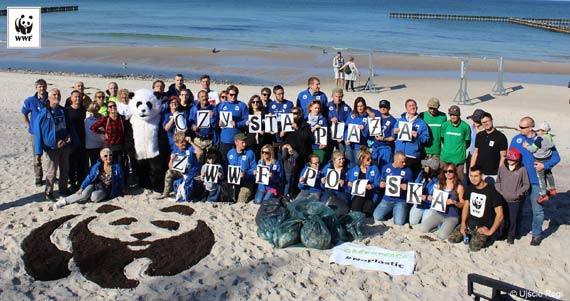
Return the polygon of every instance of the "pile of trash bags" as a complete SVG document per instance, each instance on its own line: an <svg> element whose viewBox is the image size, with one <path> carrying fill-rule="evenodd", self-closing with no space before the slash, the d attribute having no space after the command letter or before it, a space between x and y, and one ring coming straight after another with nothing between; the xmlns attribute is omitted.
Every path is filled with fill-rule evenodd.
<svg viewBox="0 0 570 301"><path fill-rule="evenodd" d="M271 243L276 247L283 248L300 243L306 247L320 249L328 249L340 242L347 242L364 237L363 232L365 214L358 212L348 212L347 206L334 200L330 200L326 204L310 197L286 203L278 199L272 199L262 203L256 217L258 228L257 233L259 237Z"/></svg>

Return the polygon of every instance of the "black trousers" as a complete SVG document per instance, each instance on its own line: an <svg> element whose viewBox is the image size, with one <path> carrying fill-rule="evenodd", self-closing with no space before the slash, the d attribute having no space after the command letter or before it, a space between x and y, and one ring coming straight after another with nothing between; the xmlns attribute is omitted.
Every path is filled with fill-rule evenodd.
<svg viewBox="0 0 570 301"><path fill-rule="evenodd" d="M155 157L150 159L138 160L138 164L140 172L139 175L139 183L140 187L152 190L160 194L163 190L164 178L164 173L162 173L162 166L160 156Z"/></svg>

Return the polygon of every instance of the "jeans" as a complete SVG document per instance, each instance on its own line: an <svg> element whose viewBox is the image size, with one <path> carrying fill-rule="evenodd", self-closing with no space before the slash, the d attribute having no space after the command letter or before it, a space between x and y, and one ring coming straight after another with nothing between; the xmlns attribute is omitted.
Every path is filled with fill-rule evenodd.
<svg viewBox="0 0 570 301"><path fill-rule="evenodd" d="M436 213L432 210L428 209L424 209L418 208L418 205L414 205L410 210L409 217L409 224L412 225L416 225L420 223L420 221L425 221L431 214Z"/></svg>
<svg viewBox="0 0 570 301"><path fill-rule="evenodd" d="M293 178L293 174L285 174L285 180L284 187L283 196L288 196L286 195L290 194L290 190Z"/></svg>
<svg viewBox="0 0 570 301"><path fill-rule="evenodd" d="M508 232L508 237L510 238L514 238L516 237L516 233L518 226L519 221L518 218L520 206L521 201L516 201L518 202L507 202L508 210L509 223Z"/></svg>
<svg viewBox="0 0 570 301"><path fill-rule="evenodd" d="M264 190L260 189L258 189L255 196L254 201L257 204L261 204L262 201L266 201L275 196L274 195L272 192L268 192Z"/></svg>
<svg viewBox="0 0 570 301"><path fill-rule="evenodd" d="M42 180L43 176L43 172L41 159L42 155L36 155L35 152L34 139L34 135L30 135L32 144L31 151L32 149L33 159L33 163L35 178L41 180Z"/></svg>
<svg viewBox="0 0 570 301"><path fill-rule="evenodd" d="M400 202L388 201L383 199L373 212L374 219L384 221L386 216L391 212L393 213L394 224L401 225L405 224L407 212L407 206L406 202Z"/></svg>
<svg viewBox="0 0 570 301"><path fill-rule="evenodd" d="M538 184L531 184L531 189L529 194L527 198L529 199L531 205L532 211L532 236L540 238L542 235L542 227L544 220L544 210L541 204L537 202L539 196L540 188Z"/></svg>
<svg viewBox="0 0 570 301"><path fill-rule="evenodd" d="M205 196L204 201L213 202L217 202L219 199L221 192L221 186L219 183L216 188L214 190L210 191L205 191Z"/></svg>
<svg viewBox="0 0 570 301"><path fill-rule="evenodd" d="M82 192L81 194L77 194L75 193L65 198L66 203L69 204L77 202L82 200L86 200L90 198L92 202L98 202L106 198L107 196L107 191L101 188L98 189L95 184L89 184Z"/></svg>
<svg viewBox="0 0 570 301"><path fill-rule="evenodd" d="M46 185L45 194L53 194L54 186L56 175L57 170L59 169L59 177L58 184L60 193L63 191L67 190L68 184L68 169L70 148L71 147L67 146L65 147L53 150L46 150L47 156Z"/></svg>
<svg viewBox="0 0 570 301"><path fill-rule="evenodd" d="M359 165L358 154L360 148L360 144L351 144L346 146L345 151L345 157L348 161L349 162L348 169Z"/></svg>
<svg viewBox="0 0 570 301"><path fill-rule="evenodd" d="M459 217L445 217L441 214L430 209L432 212L429 216L423 219L420 225L420 230L423 234L429 232L436 227L441 224L441 228L437 231L437 235L440 239L444 240L448 238L455 228L459 222Z"/></svg>

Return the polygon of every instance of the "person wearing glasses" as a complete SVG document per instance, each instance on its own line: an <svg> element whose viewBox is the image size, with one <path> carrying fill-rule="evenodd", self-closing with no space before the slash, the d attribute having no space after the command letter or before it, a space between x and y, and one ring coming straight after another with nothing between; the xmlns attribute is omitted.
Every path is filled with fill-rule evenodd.
<svg viewBox="0 0 570 301"><path fill-rule="evenodd" d="M35 184L38 188L42 185L43 177L43 172L41 159L41 155L35 155L34 136L33 125L37 117L41 111L48 104L47 81L40 79L35 82L36 93L33 95L25 99L21 111L24 116L24 120L28 128L32 144L33 158L33 163L35 178Z"/></svg>
<svg viewBox="0 0 570 301"><path fill-rule="evenodd" d="M247 145L254 151L256 158L261 158L261 149L264 145L268 144L272 144L274 140L274 135L268 132L263 131L256 133L247 133ZM263 120L266 115L260 95L253 95L248 102L248 107L249 115L254 115L259 116ZM249 126L250 120L246 121L246 126Z"/></svg>
<svg viewBox="0 0 570 301"><path fill-rule="evenodd" d="M440 156L440 161L448 163L453 163L457 166L459 179L463 182L465 170L466 153L471 141L471 130L469 125L465 121L461 120L461 115L460 108L454 104L448 110L449 120L443 123L441 127L441 139L443 143Z"/></svg>
<svg viewBox="0 0 570 301"><path fill-rule="evenodd" d="M306 109L311 102L316 101L321 102L322 112L323 116L328 117L327 104L328 100L326 94L321 91L320 80L316 77L310 77L308 80L308 88L302 91L298 94L296 106L305 110L304 114L304 118L307 119L309 113Z"/></svg>
<svg viewBox="0 0 570 301"><path fill-rule="evenodd" d="M420 113L419 118L423 119L426 123L431 137L430 141L422 146L425 154L425 158L430 159L428 158L434 157L440 160L441 146L441 127L443 123L448 120L444 112L439 111L440 103L438 98L433 97L428 100L428 105L427 103L428 110Z"/></svg>
<svg viewBox="0 0 570 301"><path fill-rule="evenodd" d="M270 102L272 102L271 98L271 89L268 87L263 87L260 92L261 99L262 103L262 107L267 111Z"/></svg>
<svg viewBox="0 0 570 301"><path fill-rule="evenodd" d="M125 117L121 115L117 112L117 103L113 102L109 102L107 107L109 111L109 116L99 119L98 121L91 125L90 130L97 134L103 134L105 137L105 147L109 148L113 153L114 163L118 163L124 167L124 150L125 134L127 129Z"/></svg>
<svg viewBox="0 0 570 301"><path fill-rule="evenodd" d="M465 203L464 198L464 188L459 179L457 173L457 169L455 165L451 163L445 163L438 175L433 185L428 184L428 193L425 202L430 203L433 198L433 189L436 188L449 193L449 197L446 201L446 212L441 212L430 209L428 211L427 217L425 212L420 225L420 231L424 233L430 232L441 224L441 226L437 232L437 236L442 240L447 239L459 222L461 211ZM410 212L410 219L412 216L412 212ZM422 205L424 202L422 199Z"/></svg>
<svg viewBox="0 0 570 301"><path fill-rule="evenodd" d="M418 183L422 184L422 195L420 204L415 204L411 207L409 215L409 225L416 225L425 220L435 211L430 210L434 185L438 183L438 175L440 175L440 161L434 157L422 160L421 163L423 168L413 183Z"/></svg>
<svg viewBox="0 0 570 301"><path fill-rule="evenodd" d="M273 147L271 144L267 144L262 147L261 152L261 158L256 165L260 166L260 165L269 167L269 181L268 185L261 183L258 184L257 191L254 200L256 204L261 204L261 202L266 201L273 197L276 197L281 194L282 176L282 168L281 164L275 157ZM257 176L257 169L253 173Z"/></svg>
<svg viewBox="0 0 570 301"><path fill-rule="evenodd" d="M99 107L99 114L100 114L104 117L108 116L107 103L106 99L105 98L105 93L101 91L97 91L94 96L94 100L93 103L97 103ZM98 154L97 152L97 156L98 158Z"/></svg>
<svg viewBox="0 0 570 301"><path fill-rule="evenodd" d="M359 158L359 152L362 147L367 147L368 135L368 120L369 116L367 112L367 105L365 99L362 97L357 97L354 102L352 113L348 116L344 133L345 153L346 158L349 160L349 168L360 165ZM349 141L349 136L351 133L349 130L349 125L356 125L360 131L358 138L358 142L353 142Z"/></svg>
<svg viewBox="0 0 570 301"><path fill-rule="evenodd" d="M53 207L57 209L69 204L84 200L90 200L93 202L98 202L106 199L110 199L124 194L124 187L123 170L120 164L113 164L113 153L109 148L105 148L100 151L100 158L98 162L92 166L88 175L83 181L79 190L75 193L66 197L60 197Z"/></svg>
<svg viewBox="0 0 570 301"><path fill-rule="evenodd" d="M294 106L292 102L284 98L284 89L281 85L277 85L273 87L273 92L275 96L275 100L271 101L266 108L266 112L270 114L275 115L277 119L279 124L280 124L281 113L282 114L290 113ZM278 152L278 156L282 154L278 151L280 151L280 147L283 145L282 140L278 131L274 133L274 140L273 145L274 149Z"/></svg>
<svg viewBox="0 0 570 301"><path fill-rule="evenodd" d="M107 91L106 89L107 97L107 102L111 101L115 102L118 100L117 95L118 95L119 87L117 83L115 82L109 82L108 87Z"/></svg>
<svg viewBox="0 0 570 301"><path fill-rule="evenodd" d="M235 85L230 85L226 90L228 100L219 104L218 107L219 117L220 137L220 152L223 154L227 154L234 146L234 138L237 134L245 132L246 128L246 123L249 117L249 111L246 104L238 100L239 89ZM225 124L227 120L223 120L223 112L231 112L232 119L229 124Z"/></svg>
<svg viewBox="0 0 570 301"><path fill-rule="evenodd" d="M481 117L481 123L484 130L478 133L476 137L475 148L471 161L471 166L478 165L483 169L484 179L493 185L497 177L499 166L504 164L508 146L508 141L505 135L494 127L492 115L486 111Z"/></svg>
<svg viewBox="0 0 570 301"><path fill-rule="evenodd" d="M321 173L319 157L311 153L308 158L308 162L302 170L300 176L298 184L299 192L295 200L306 198L313 198L319 201L323 192L323 188L321 184L322 173ZM315 183L312 187L307 184L307 169L311 168L317 171Z"/></svg>
<svg viewBox="0 0 570 301"><path fill-rule="evenodd" d="M47 164L45 191L45 201L55 201L53 194L54 185L57 171L59 168L59 178L58 183L60 195L68 195L72 193L68 189L68 174L70 145L78 145L79 141L75 130L65 109L60 105L61 97L60 89L51 89L48 94L48 106L42 108L40 112L35 119L33 125L35 155L40 156L45 151L47 155Z"/></svg>
<svg viewBox="0 0 570 301"><path fill-rule="evenodd" d="M369 181L366 185L366 192L364 196L352 195L351 210L364 213L367 217L371 217L379 198L379 189L378 185L380 178L380 172L377 166L372 164L372 155L368 148L363 145L358 153L359 165L355 166L348 171L347 176L348 186L351 190L356 181L365 179Z"/></svg>

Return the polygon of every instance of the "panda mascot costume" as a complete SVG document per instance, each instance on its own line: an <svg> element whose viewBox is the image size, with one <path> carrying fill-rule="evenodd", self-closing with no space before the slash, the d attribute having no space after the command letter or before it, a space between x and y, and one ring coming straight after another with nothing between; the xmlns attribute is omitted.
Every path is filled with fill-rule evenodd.
<svg viewBox="0 0 570 301"><path fill-rule="evenodd" d="M164 176L161 164L158 139L161 115L161 102L150 89L140 89L135 92L134 96L129 103L129 107L132 114L130 120L132 127L135 152L140 172L139 179L139 183L141 187L149 189L159 193L162 191L163 179Z"/></svg>

